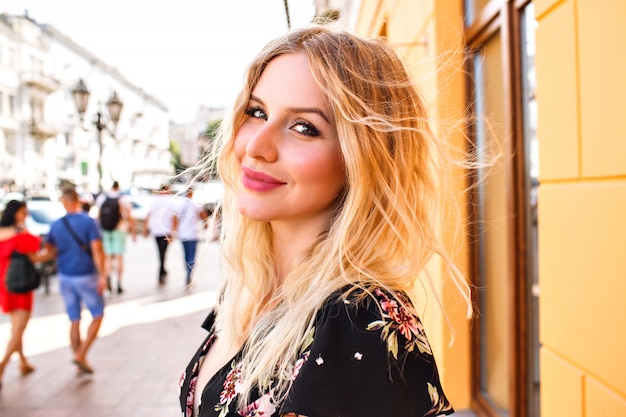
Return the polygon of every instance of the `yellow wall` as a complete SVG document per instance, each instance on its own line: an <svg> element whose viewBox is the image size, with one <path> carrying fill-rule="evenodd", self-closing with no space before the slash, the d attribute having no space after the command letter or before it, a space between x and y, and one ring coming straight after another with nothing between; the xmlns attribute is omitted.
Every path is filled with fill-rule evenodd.
<svg viewBox="0 0 626 417"><path fill-rule="evenodd" d="M463 136L450 131L445 127L448 122L461 120L465 107L465 93L464 74L458 71L463 65L462 40L459 30L462 26L462 1L412 1L390 0L386 1L363 1L355 32L366 37L376 37L386 28L388 40L401 52L407 65L425 94L431 118L443 123L435 126L439 133L459 146L463 146ZM445 391L456 410L470 408L470 332L469 323L465 316L466 311L454 288L443 287L437 289L441 295L454 330L454 345L448 346L452 337L451 328L439 312L434 301L430 302L424 321L438 364ZM446 237L448 246L459 248L456 260L464 273L468 273L468 257L462 229L461 234L456 238L451 234ZM465 184L465 173L459 171L459 187L457 195L461 196ZM451 212L450 216L465 215L461 212ZM463 126L455 126L462 131Z"/></svg>
<svg viewBox="0 0 626 417"><path fill-rule="evenodd" d="M626 416L626 23L626 0L534 0L537 20L536 51L539 150L540 154L539 223L541 378L541 416L548 417L566 415L572 417ZM435 118L450 119L462 113L465 94L462 73L453 69L461 55L449 54L458 44L461 31L462 1L426 1L373 0L362 2L356 32L366 36L376 36L384 27L391 42L397 44L426 94ZM458 342L451 348L444 347L449 335L445 322L438 316L426 317L428 334L439 349L436 353L446 391L458 410L470 406L469 362L469 329L460 312L452 317ZM462 267L467 268L466 256L458 258ZM443 287L444 303L449 295ZM436 55L447 59L435 60Z"/></svg>
<svg viewBox="0 0 626 417"><path fill-rule="evenodd" d="M536 36L537 49L536 62L540 156L539 227L541 367L541 416L626 416L626 41L626 0L536 0L536 16L539 24Z"/></svg>

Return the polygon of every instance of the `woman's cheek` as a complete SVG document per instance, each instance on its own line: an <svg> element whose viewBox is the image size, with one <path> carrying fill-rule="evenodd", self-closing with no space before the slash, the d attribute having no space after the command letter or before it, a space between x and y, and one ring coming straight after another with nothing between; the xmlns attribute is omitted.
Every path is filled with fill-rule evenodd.
<svg viewBox="0 0 626 417"><path fill-rule="evenodd" d="M241 161L241 160L245 155L245 150L246 146L245 143L244 136L242 133L243 128L240 128L237 132L235 136L233 147L233 149L237 158Z"/></svg>

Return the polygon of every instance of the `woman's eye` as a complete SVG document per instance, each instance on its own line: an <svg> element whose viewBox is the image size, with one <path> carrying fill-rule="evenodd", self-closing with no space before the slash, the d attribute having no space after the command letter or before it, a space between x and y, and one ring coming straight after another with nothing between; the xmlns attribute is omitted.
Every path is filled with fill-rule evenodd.
<svg viewBox="0 0 626 417"><path fill-rule="evenodd" d="M264 111L260 108L256 107L252 108L250 108L245 110L245 114L251 117L256 118L267 120L267 116Z"/></svg>
<svg viewBox="0 0 626 417"><path fill-rule="evenodd" d="M300 121L296 121L291 128L293 130L303 135L308 136L313 136L311 137L319 136L320 134L319 130L309 123L308 122Z"/></svg>

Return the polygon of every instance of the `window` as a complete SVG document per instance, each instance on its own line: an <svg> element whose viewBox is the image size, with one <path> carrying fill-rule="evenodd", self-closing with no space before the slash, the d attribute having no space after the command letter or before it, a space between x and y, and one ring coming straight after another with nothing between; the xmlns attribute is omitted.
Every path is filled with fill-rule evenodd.
<svg viewBox="0 0 626 417"><path fill-rule="evenodd" d="M33 123L42 122L44 117L44 106L42 101L34 98L31 98L30 104L31 110L31 119Z"/></svg>
<svg viewBox="0 0 626 417"><path fill-rule="evenodd" d="M33 74L43 74L43 61L40 59L33 56L31 56L30 59L30 64L31 68L30 69Z"/></svg>
<svg viewBox="0 0 626 417"><path fill-rule="evenodd" d="M10 68L14 68L16 65L16 55L15 48L9 47L7 51L7 58L5 64Z"/></svg>
<svg viewBox="0 0 626 417"><path fill-rule="evenodd" d="M466 37L470 53L469 66L470 103L477 117L471 133L481 157L481 150L497 149L501 154L494 166L480 170L476 175L477 184L473 197L473 240L471 244L473 258L472 279L478 290L476 300L480 314L473 325L473 407L480 416L507 416L514 417L539 416L538 335L538 291L533 291L537 286L537 250L536 197L538 164L534 67L534 10L530 0L505 1L501 0L465 0Z"/></svg>
<svg viewBox="0 0 626 417"><path fill-rule="evenodd" d="M524 187L527 198L524 200L526 241L530 250L526 254L528 288L527 292L528 308L527 314L528 360L528 403L529 415L540 416L540 395L539 352L540 348L539 337L539 282L538 259L538 202L537 198L539 183L539 143L537 135L537 106L535 90L536 86L536 76L534 64L535 48L535 32L537 25L533 3L529 3L521 10L520 43L522 71L522 99L524 147Z"/></svg>
<svg viewBox="0 0 626 417"><path fill-rule="evenodd" d="M12 116L16 115L17 111L17 105L16 98L14 95L10 94L8 98L9 98L9 103L7 116Z"/></svg>
<svg viewBox="0 0 626 417"><path fill-rule="evenodd" d="M510 179L509 169L504 162L508 156L491 168L479 171L478 187L476 191L479 256L477 267L478 288L485 289L479 293L480 329L480 337L482 348L480 352L480 392L488 393L490 401L498 410L503 411L509 409L510 403L508 388L509 362L508 353L511 349L512 340L508 337L509 325L507 320L511 287L508 280L502 278L511 276L511 255L509 249L511 234L510 225L508 221L507 190ZM474 55L474 65L476 108L477 114L487 120L477 122L475 139L479 149L506 149L509 140L505 125L506 113L504 74L502 72L502 37L498 32L486 39Z"/></svg>
<svg viewBox="0 0 626 417"><path fill-rule="evenodd" d="M17 140L16 135L11 132L5 132L6 151L8 155L17 156Z"/></svg>

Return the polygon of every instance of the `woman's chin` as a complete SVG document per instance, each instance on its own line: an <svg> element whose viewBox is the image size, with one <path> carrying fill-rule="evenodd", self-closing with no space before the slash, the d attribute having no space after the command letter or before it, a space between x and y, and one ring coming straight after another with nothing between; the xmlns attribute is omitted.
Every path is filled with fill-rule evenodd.
<svg viewBox="0 0 626 417"><path fill-rule="evenodd" d="M241 215L246 218L251 220L260 221L270 221L271 218L263 207L252 206L248 204L240 204L238 201L238 210Z"/></svg>

